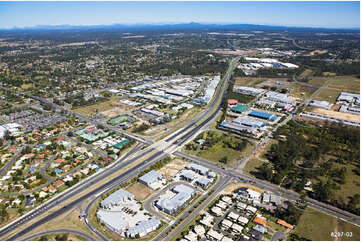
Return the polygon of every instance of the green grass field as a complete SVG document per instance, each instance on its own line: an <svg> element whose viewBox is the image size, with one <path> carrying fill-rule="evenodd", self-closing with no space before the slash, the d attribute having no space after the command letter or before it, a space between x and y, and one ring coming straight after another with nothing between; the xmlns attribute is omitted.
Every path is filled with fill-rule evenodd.
<svg viewBox="0 0 361 242"><path fill-rule="evenodd" d="M354 225L326 214L314 209L310 208L306 208L305 212L300 218L299 222L296 227L294 232L298 235L311 240L320 241L337 240L331 236L331 232L344 232L344 234L347 232L352 232L352 237L346 237L345 235L340 238L340 240L356 241L360 241L360 228Z"/></svg>
<svg viewBox="0 0 361 242"><path fill-rule="evenodd" d="M236 150L228 147L224 147L221 134L220 132L210 131L211 132L216 133L218 137L218 142L209 148L204 150L191 151L187 150L187 152L191 154L196 155L205 159L221 165L229 166L233 166L236 160L246 156L251 153L253 149L253 145L249 142L248 141L246 147L242 150ZM225 164L218 161L224 157L225 156L229 157L228 158L228 162L229 163ZM235 138L239 140L241 139Z"/></svg>
<svg viewBox="0 0 361 242"><path fill-rule="evenodd" d="M316 100L327 101L332 103L336 102L336 100L339 95L341 91L341 90L334 89L328 88L324 88L315 98Z"/></svg>

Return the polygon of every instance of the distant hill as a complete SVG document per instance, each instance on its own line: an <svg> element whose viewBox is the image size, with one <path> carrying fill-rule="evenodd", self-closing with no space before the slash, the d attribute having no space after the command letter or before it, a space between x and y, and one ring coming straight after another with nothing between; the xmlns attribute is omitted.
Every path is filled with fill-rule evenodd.
<svg viewBox="0 0 361 242"><path fill-rule="evenodd" d="M360 31L360 28L325 28L303 27L274 26L268 25L242 24L204 24L192 22L190 23L168 24L123 24L101 25L86 26L64 25L58 25L54 26L46 25L42 25L30 27L7 29L0 30L1 31L7 31L46 30L102 30L100 29L109 30L136 31L195 31L288 31L286 30L293 31Z"/></svg>

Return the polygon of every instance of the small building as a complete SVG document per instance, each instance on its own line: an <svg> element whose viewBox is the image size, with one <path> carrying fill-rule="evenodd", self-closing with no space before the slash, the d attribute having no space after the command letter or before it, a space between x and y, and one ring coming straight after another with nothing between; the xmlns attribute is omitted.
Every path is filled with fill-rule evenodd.
<svg viewBox="0 0 361 242"><path fill-rule="evenodd" d="M228 196L223 196L222 198L222 202L223 201L226 203L230 205L231 203L232 205L232 198Z"/></svg>
<svg viewBox="0 0 361 242"><path fill-rule="evenodd" d="M245 217L241 216L239 217L238 217L237 221L242 225L244 225L248 223L249 221L249 219Z"/></svg>
<svg viewBox="0 0 361 242"><path fill-rule="evenodd" d="M256 225L252 227L252 229L257 231L263 234L267 232L267 228L264 227L260 225Z"/></svg>
<svg viewBox="0 0 361 242"><path fill-rule="evenodd" d="M222 227L223 227L227 229L231 227L233 223L229 220L228 219L224 219L224 221L223 219L221 223Z"/></svg>
<svg viewBox="0 0 361 242"><path fill-rule="evenodd" d="M277 222L277 224L279 224L287 228L292 229L295 227L285 221L280 219L278 219Z"/></svg>
<svg viewBox="0 0 361 242"><path fill-rule="evenodd" d="M249 205L248 205L246 209L248 211L252 213L256 213L257 209L258 208L253 207Z"/></svg>
<svg viewBox="0 0 361 242"><path fill-rule="evenodd" d="M238 209L242 210L246 209L247 205L247 204L240 202L238 202L236 206Z"/></svg>
<svg viewBox="0 0 361 242"><path fill-rule="evenodd" d="M259 224L263 226L265 226L266 222L266 220L258 216L256 216L253 220L253 222Z"/></svg>
<svg viewBox="0 0 361 242"><path fill-rule="evenodd" d="M234 105L238 104L238 101L235 99L228 99L228 105Z"/></svg>
<svg viewBox="0 0 361 242"><path fill-rule="evenodd" d="M218 215L218 217L223 215L224 213L222 209L216 206L215 206L211 208L211 212L213 212L217 217Z"/></svg>
<svg viewBox="0 0 361 242"><path fill-rule="evenodd" d="M237 220L239 216L239 215L233 212L230 212L227 217L229 219L233 221L237 221Z"/></svg>
<svg viewBox="0 0 361 242"><path fill-rule="evenodd" d="M242 226L235 223L231 226L231 230L236 233L240 234L242 232L243 228Z"/></svg>
<svg viewBox="0 0 361 242"><path fill-rule="evenodd" d="M213 240L219 241L222 240L223 236L223 234L219 233L216 231L212 229L210 229L207 234L206 236L208 238L206 239Z"/></svg>
<svg viewBox="0 0 361 242"><path fill-rule="evenodd" d="M54 184L55 188L58 188L64 185L64 182L61 180L58 181Z"/></svg>

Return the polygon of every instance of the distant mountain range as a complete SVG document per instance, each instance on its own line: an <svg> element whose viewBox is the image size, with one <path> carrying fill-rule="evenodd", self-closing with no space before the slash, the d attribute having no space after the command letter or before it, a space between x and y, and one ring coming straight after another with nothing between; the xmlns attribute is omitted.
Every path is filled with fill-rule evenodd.
<svg viewBox="0 0 361 242"><path fill-rule="evenodd" d="M344 31L359 31L361 28L332 28L310 27L303 27L281 26L264 25L248 24L207 24L191 22L192 23L166 24L123 24L101 25L91 25L87 26L83 25L82 26L72 25L58 25L54 26L50 25L41 25L30 27L23 27L21 28L17 27L10 29L2 29L2 31L32 30L99 30L103 29L108 30L124 30L128 31L155 30L159 30L163 31L165 30L180 31L185 30L214 31L238 31L251 30L255 31L268 30L281 30L299 30L304 31L308 30L317 31L335 31L339 30Z"/></svg>

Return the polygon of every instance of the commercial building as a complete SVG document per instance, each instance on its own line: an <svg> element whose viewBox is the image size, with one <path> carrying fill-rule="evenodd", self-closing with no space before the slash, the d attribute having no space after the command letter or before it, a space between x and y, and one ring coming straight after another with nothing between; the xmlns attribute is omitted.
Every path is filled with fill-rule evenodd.
<svg viewBox="0 0 361 242"><path fill-rule="evenodd" d="M144 184L150 187L152 187L152 183L153 184L158 181L162 179L163 179L163 175L160 173L154 170L151 170L151 171L147 173L139 178L139 182Z"/></svg>
<svg viewBox="0 0 361 242"><path fill-rule="evenodd" d="M99 218L100 222L104 224L111 230L116 233L121 234L125 232L129 227L129 223L121 213L122 212L116 212L103 210L99 209L97 213L97 217Z"/></svg>
<svg viewBox="0 0 361 242"><path fill-rule="evenodd" d="M141 108L141 111L147 113L160 117L165 115L165 113L159 111L153 110L146 108Z"/></svg>
<svg viewBox="0 0 361 242"><path fill-rule="evenodd" d="M125 190L121 189L119 189L103 200L100 204L100 206L104 209L109 209L115 206L119 206L120 204L125 202L128 200L132 200L134 199L134 195Z"/></svg>
<svg viewBox="0 0 361 242"><path fill-rule="evenodd" d="M206 178L202 177L203 178L199 178L195 183L195 184L204 188L208 187L211 182L212 181Z"/></svg>
<svg viewBox="0 0 361 242"><path fill-rule="evenodd" d="M206 175L208 173L209 169L203 166L193 163L189 163L186 165L186 169L192 170L202 175Z"/></svg>
<svg viewBox="0 0 361 242"><path fill-rule="evenodd" d="M278 117L272 114L267 113L254 110L247 115L258 118L263 119L270 121L275 121L277 118Z"/></svg>
<svg viewBox="0 0 361 242"><path fill-rule="evenodd" d="M345 102L352 103L355 99L355 105L360 105L360 94L356 94L345 92L341 92L338 98L337 97L337 102L343 101Z"/></svg>
<svg viewBox="0 0 361 242"><path fill-rule="evenodd" d="M195 194L195 190L192 188L188 186L182 184L175 186L172 190L175 194L173 197L169 198L161 198L157 200L155 204L160 210L165 212L169 214L172 214L176 212L188 202Z"/></svg>
<svg viewBox="0 0 361 242"><path fill-rule="evenodd" d="M138 222L135 226L130 227L126 232L125 235L130 238L142 237L153 231L154 231L161 225L161 221L154 217L150 218L150 219Z"/></svg>

